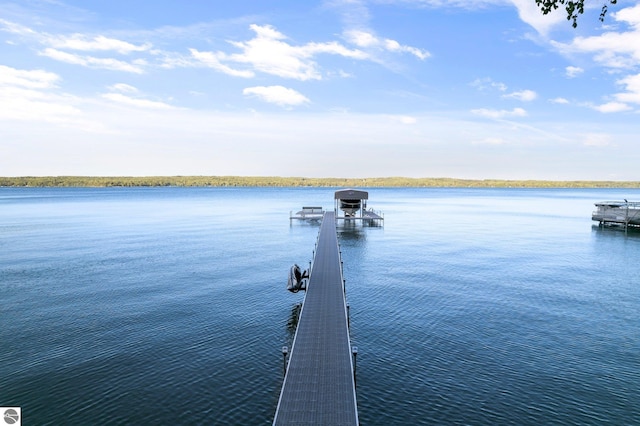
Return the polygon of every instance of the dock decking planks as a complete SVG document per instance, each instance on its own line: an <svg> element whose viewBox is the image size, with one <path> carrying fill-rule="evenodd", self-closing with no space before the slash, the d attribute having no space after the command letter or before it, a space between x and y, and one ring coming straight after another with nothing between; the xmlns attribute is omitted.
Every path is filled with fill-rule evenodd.
<svg viewBox="0 0 640 426"><path fill-rule="evenodd" d="M273 424L274 426L295 425L358 425L358 419L354 377L345 298L336 229L334 212L326 212L322 221L313 265L291 352L290 357Z"/></svg>

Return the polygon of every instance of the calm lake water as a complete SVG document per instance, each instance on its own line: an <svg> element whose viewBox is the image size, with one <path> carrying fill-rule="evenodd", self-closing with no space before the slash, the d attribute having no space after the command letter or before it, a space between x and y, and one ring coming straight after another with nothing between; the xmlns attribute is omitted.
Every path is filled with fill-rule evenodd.
<svg viewBox="0 0 640 426"><path fill-rule="evenodd" d="M289 222L289 212L308 204L333 209L333 189L108 188L72 189L0 188L0 406L21 406L25 425L149 425L154 424L269 425L273 420L282 380L282 347L293 341L292 313L305 294L291 294L285 290L288 268L294 263L309 265L319 225ZM613 199L640 200L639 190L435 189L373 189L369 189L369 206L385 212L385 227L338 227L343 256L353 344L358 346L357 387L359 415L362 425L454 424L459 425L640 425L640 232L598 228L590 219L594 202Z"/></svg>

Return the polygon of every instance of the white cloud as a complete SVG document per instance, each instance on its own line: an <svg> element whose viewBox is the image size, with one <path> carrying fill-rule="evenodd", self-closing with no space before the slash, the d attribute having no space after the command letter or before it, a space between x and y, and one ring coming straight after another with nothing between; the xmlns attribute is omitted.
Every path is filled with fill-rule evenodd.
<svg viewBox="0 0 640 426"><path fill-rule="evenodd" d="M613 18L618 21L625 22L632 26L636 29L640 29L640 5L635 5L635 6L622 9L612 14Z"/></svg>
<svg viewBox="0 0 640 426"><path fill-rule="evenodd" d="M186 67L193 67L201 65L203 62L206 66L206 58L198 60L194 60L193 56L194 56L193 52L200 53L195 49L189 49L190 55L188 56L180 53L163 51L155 49L149 52L157 58L161 68L170 69Z"/></svg>
<svg viewBox="0 0 640 426"><path fill-rule="evenodd" d="M69 98L38 90L27 89L16 87L0 87L0 119L19 120L28 120L43 121L53 123L68 123L81 114L80 110L71 104Z"/></svg>
<svg viewBox="0 0 640 426"><path fill-rule="evenodd" d="M496 89L501 92L507 91L507 86L503 83L494 81L490 78L486 78L480 78L473 81L470 85L480 91L485 91L489 89Z"/></svg>
<svg viewBox="0 0 640 426"><path fill-rule="evenodd" d="M567 44L552 42L560 51L566 54L579 53L590 53L594 54L594 60L604 66L610 68L623 69L632 67L640 62L640 31L635 30L631 32L608 32L599 36L583 37L576 37L571 43Z"/></svg>
<svg viewBox="0 0 640 426"><path fill-rule="evenodd" d="M102 130L102 126L97 122L86 119L78 105L81 101L75 97L59 92L56 84L60 79L59 75L42 70L23 70L0 65L0 120L19 121L29 121L51 123L57 126L89 131Z"/></svg>
<svg viewBox="0 0 640 426"><path fill-rule="evenodd" d="M242 53L225 56L225 58L237 63L249 64L258 71L286 78L302 80L322 79L317 64L312 60L313 56L319 53L337 54L343 56L363 59L367 56L363 52L351 51L336 43L310 43L306 45L298 46L291 45L284 41L288 38L271 26L261 26L253 24L249 27L256 33L256 37L246 42L231 42L232 45L241 49Z"/></svg>
<svg viewBox="0 0 640 426"><path fill-rule="evenodd" d="M139 74L144 73L144 68L148 65L145 59L133 59L128 62L113 58L84 55L69 52L69 51L96 52L112 52L126 55L136 52L144 52L151 48L151 44L137 45L124 41L99 35L94 37L78 34L74 34L70 36L53 35L48 33L35 31L27 27L4 20L0 20L0 24L5 31L30 39L46 47L38 54L62 62L92 68L127 72Z"/></svg>
<svg viewBox="0 0 640 426"><path fill-rule="evenodd" d="M583 145L591 147L604 147L613 145L611 135L598 133L591 133L583 135Z"/></svg>
<svg viewBox="0 0 640 426"><path fill-rule="evenodd" d="M352 50L347 48L339 43L334 41L335 42L317 43L310 43L304 46L302 50L303 52L303 56L310 56L321 53L333 54L349 58L362 60L369 59L369 55L360 50Z"/></svg>
<svg viewBox="0 0 640 426"><path fill-rule="evenodd" d="M628 25L631 28L627 31L609 31L599 35L587 37L575 37L572 42L567 44L564 43L552 42L560 51L567 54L577 53L590 53L594 54L594 59L605 67L614 68L631 68L640 64L640 4L635 6L623 9L611 15L611 18L620 23Z"/></svg>
<svg viewBox="0 0 640 426"><path fill-rule="evenodd" d="M0 18L0 24L2 30L9 33L19 35L32 36L36 36L37 34L36 32L25 26L9 21Z"/></svg>
<svg viewBox="0 0 640 426"><path fill-rule="evenodd" d="M135 63L130 63L111 58L100 58L89 56L84 56L66 52L51 48L47 48L39 54L61 62L93 68L104 69L140 74L144 73L144 69L139 65L145 65L145 61L138 61Z"/></svg>
<svg viewBox="0 0 640 426"><path fill-rule="evenodd" d="M625 86L626 92L614 95L617 100L621 102L624 102L640 104L640 74L628 76L618 81L618 84Z"/></svg>
<svg viewBox="0 0 640 426"><path fill-rule="evenodd" d="M174 107L164 102L150 100L142 98L139 94L140 92L136 87L123 83L118 83L108 87L111 93L106 93L101 95L102 98L118 104L144 109L161 110L174 109Z"/></svg>
<svg viewBox="0 0 640 426"><path fill-rule="evenodd" d="M326 6L330 6L336 9L340 15L345 26L350 28L357 27L362 27L367 25L371 18L371 14L364 0L328 0L324 2Z"/></svg>
<svg viewBox="0 0 640 426"><path fill-rule="evenodd" d="M504 0L400 0L402 1L406 1L426 6L434 7L453 7L466 9L468 10L486 8L484 7L499 5L504 5Z"/></svg>
<svg viewBox="0 0 640 426"><path fill-rule="evenodd" d="M416 117L403 115L396 115L392 116L389 117L392 121L407 125L417 124L417 120L418 121Z"/></svg>
<svg viewBox="0 0 640 426"><path fill-rule="evenodd" d="M431 55L428 51L410 46L402 45L395 40L389 39L380 39L370 32L355 29L344 32L344 36L349 42L361 48L370 49L374 48L391 52L398 52L409 53L422 60L429 58Z"/></svg>
<svg viewBox="0 0 640 426"><path fill-rule="evenodd" d="M626 30L609 30L601 35L586 37L575 37L571 43L551 43L563 53L570 55L577 53L583 53L592 54L594 60L603 66L618 72L625 70L636 70L640 64L640 3L635 6L624 8L610 15L611 19L622 25L626 25ZM612 94L613 101L591 107L603 113L612 113L626 111L633 109L627 104L632 103L640 104L640 77L636 75L629 75L619 80L618 84L624 86L627 92ZM567 75L571 77L574 73L573 67L567 67ZM610 26L607 28L616 28L619 26Z"/></svg>
<svg viewBox="0 0 640 426"><path fill-rule="evenodd" d="M112 92L129 93L139 93L138 89L130 85L123 83L118 83L113 85L109 86L109 88Z"/></svg>
<svg viewBox="0 0 640 426"><path fill-rule="evenodd" d="M152 46L149 44L137 45L124 41L103 36L96 36L92 38L81 34L76 34L66 37L52 37L48 39L48 44L57 49L63 49L85 51L114 51L123 54L128 54L132 52L148 51Z"/></svg>
<svg viewBox="0 0 640 426"><path fill-rule="evenodd" d="M346 56L365 57L356 53L349 54L347 50L336 43L327 44L315 43L302 46L294 46L283 41L286 37L270 26L251 25L251 28L258 36L246 42L232 42L234 46L242 49L243 53L230 55L229 59L235 62L249 64L257 70L265 73L287 78L302 80L322 79L317 64L310 59L317 53L334 53Z"/></svg>
<svg viewBox="0 0 640 426"><path fill-rule="evenodd" d="M150 50L152 45L148 43L137 45L121 40L100 35L92 36L81 34L73 34L69 36L61 35L55 35L43 32L38 32L20 24L0 19L0 25L4 31L14 34L28 37L34 39L40 44L58 49L67 50L92 51L113 51L122 54L129 54L133 52L141 52Z"/></svg>
<svg viewBox="0 0 640 426"><path fill-rule="evenodd" d="M570 102L566 99L561 97L557 97L549 100L551 103L560 104L569 104Z"/></svg>
<svg viewBox="0 0 640 426"><path fill-rule="evenodd" d="M353 44L360 47L365 48L377 46L380 43L377 37L372 34L368 32L356 30L350 30L345 33L346 38Z"/></svg>
<svg viewBox="0 0 640 426"><path fill-rule="evenodd" d="M39 53L42 55L58 61L76 65L81 65L85 66L88 65L88 61L84 58L82 56L65 52L52 48L48 48Z"/></svg>
<svg viewBox="0 0 640 426"><path fill-rule="evenodd" d="M0 25L4 31L18 35L26 36L36 40L40 44L58 49L67 50L92 51L113 51L122 54L129 54L133 52L141 52L150 50L153 46L149 43L138 45L121 40L100 35L92 36L81 34L73 34L69 36L57 35L35 31L25 26L5 20L0 19Z"/></svg>
<svg viewBox="0 0 640 426"><path fill-rule="evenodd" d="M578 67L570 66L565 67L566 75L569 78L574 78L583 73L584 71L582 68Z"/></svg>
<svg viewBox="0 0 640 426"><path fill-rule="evenodd" d="M507 110L497 110L491 109L481 108L479 109L470 110L473 114L488 118L497 119L505 118L510 117L524 117L528 115L525 110L521 108L515 108L511 111Z"/></svg>
<svg viewBox="0 0 640 426"><path fill-rule="evenodd" d="M545 37L553 27L561 23L567 24L566 17L566 13L562 7L557 10L553 11L547 15L543 15L539 8L534 0L510 0L517 9L520 19L535 29L539 33Z"/></svg>
<svg viewBox="0 0 640 426"><path fill-rule="evenodd" d="M502 138L498 137L487 137L487 138L480 140L475 140L471 142L474 145L503 145L509 143Z"/></svg>
<svg viewBox="0 0 640 426"><path fill-rule="evenodd" d="M243 89L243 95L255 96L266 102L275 104L281 106L296 106L310 102L309 99L300 93L292 89L281 86L257 86Z"/></svg>
<svg viewBox="0 0 640 426"><path fill-rule="evenodd" d="M396 41L389 39L385 39L384 44L387 50L392 51L404 52L409 53L413 55L422 60L429 58L431 55L428 51L420 49L415 47L402 45Z"/></svg>
<svg viewBox="0 0 640 426"><path fill-rule="evenodd" d="M593 109L603 113L611 113L627 111L633 109L628 105L622 102L618 102L612 101L614 102L609 102L601 105L593 106Z"/></svg>
<svg viewBox="0 0 640 426"><path fill-rule="evenodd" d="M515 99L520 101L527 102L535 100L537 97L537 93L531 90L523 90L521 91L515 92L508 94L503 95L502 97L504 98L508 98Z"/></svg>
<svg viewBox="0 0 640 426"><path fill-rule="evenodd" d="M173 108L172 106L163 102L153 101L145 99L135 98L125 95L121 93L109 93L101 95L103 98L116 103L123 104L129 106L133 106L138 108L155 109L159 109L164 110Z"/></svg>
<svg viewBox="0 0 640 426"><path fill-rule="evenodd" d="M313 42L297 46L288 43L285 35L268 25L263 26L252 24L249 28L256 33L254 38L243 42L229 41L231 45L240 49L241 53L228 54L224 52L201 52L191 48L192 57L212 68L230 75L245 77L252 77L256 71L281 77L305 81L323 79L318 64L312 59L319 54L331 54L360 60L367 59L368 55L359 50L349 49L336 42L317 43ZM242 70L235 69L226 64L229 63L241 64L251 68Z"/></svg>
<svg viewBox="0 0 640 426"><path fill-rule="evenodd" d="M61 78L56 74L42 70L21 70L2 65L0 65L0 86L18 86L23 88L36 89L42 89L54 87L56 82Z"/></svg>
<svg viewBox="0 0 640 426"><path fill-rule="evenodd" d="M248 70L237 70L221 63L219 59L225 59L226 55L222 53L208 52L201 52L195 49L190 49L190 53L195 59L208 67L232 76L248 78L255 76L255 72Z"/></svg>

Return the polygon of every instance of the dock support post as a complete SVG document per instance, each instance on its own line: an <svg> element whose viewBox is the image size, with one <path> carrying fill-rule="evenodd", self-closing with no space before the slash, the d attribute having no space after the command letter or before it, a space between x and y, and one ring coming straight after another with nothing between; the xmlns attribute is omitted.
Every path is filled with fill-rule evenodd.
<svg viewBox="0 0 640 426"><path fill-rule="evenodd" d="M347 317L348 327L350 331L350 306L347 302L346 306L347 312Z"/></svg>
<svg viewBox="0 0 640 426"><path fill-rule="evenodd" d="M626 205L625 222L625 234L627 234L628 227L629 221L629 206L628 201L627 203L625 199Z"/></svg>
<svg viewBox="0 0 640 426"><path fill-rule="evenodd" d="M287 362L288 348L287 346L283 346L282 348L283 360L283 376L287 375L286 374L287 366Z"/></svg>
<svg viewBox="0 0 640 426"><path fill-rule="evenodd" d="M354 376L354 385L356 381L356 371L357 361L356 363L357 358L358 350L357 346L353 346L352 349L353 360L354 366L353 372Z"/></svg>

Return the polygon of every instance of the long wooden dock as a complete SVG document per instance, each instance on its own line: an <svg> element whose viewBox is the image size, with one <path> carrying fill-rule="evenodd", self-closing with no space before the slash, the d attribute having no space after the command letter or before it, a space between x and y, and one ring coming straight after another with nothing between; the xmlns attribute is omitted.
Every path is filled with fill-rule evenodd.
<svg viewBox="0 0 640 426"><path fill-rule="evenodd" d="M273 423L274 426L293 425L358 425L358 418L353 363L348 326L348 322L340 255L338 246L334 212L326 212L322 220L313 264L279 400Z"/></svg>

